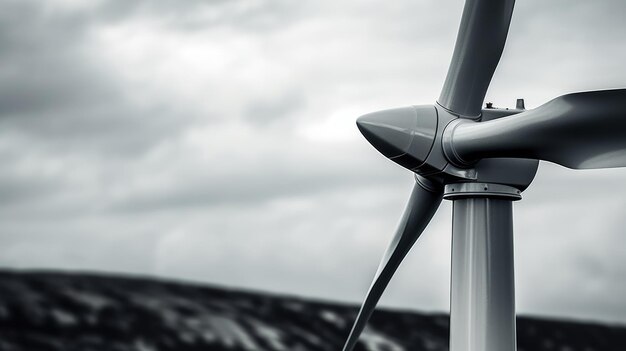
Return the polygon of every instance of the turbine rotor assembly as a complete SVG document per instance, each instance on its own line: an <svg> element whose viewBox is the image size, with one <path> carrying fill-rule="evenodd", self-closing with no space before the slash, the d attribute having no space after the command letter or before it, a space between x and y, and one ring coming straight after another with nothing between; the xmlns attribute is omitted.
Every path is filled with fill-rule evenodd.
<svg viewBox="0 0 626 351"><path fill-rule="evenodd" d="M463 287L452 291L451 308L451 351L506 351L515 349L515 334L512 257L512 215L510 202L521 199L521 194L534 179L540 159L575 169L626 167L626 89L583 92L560 96L532 110L525 110L523 100L519 100L513 109L482 108L484 97L504 48L515 0L466 0L452 60L439 98L435 104L403 107L371 113L358 118L357 125L362 134L380 153L401 166L415 173L416 183L392 241L385 253L344 347L344 351L352 350L388 283L405 256L429 223L443 199L491 199L495 201L454 202L453 217L452 283ZM463 251L466 239L479 238L490 244L470 255ZM464 262L482 262L487 258L492 259L482 271L464 272ZM468 305L483 314L477 317L468 312ZM490 294L490 300L480 299L481 295ZM496 229L507 235L492 234Z"/></svg>

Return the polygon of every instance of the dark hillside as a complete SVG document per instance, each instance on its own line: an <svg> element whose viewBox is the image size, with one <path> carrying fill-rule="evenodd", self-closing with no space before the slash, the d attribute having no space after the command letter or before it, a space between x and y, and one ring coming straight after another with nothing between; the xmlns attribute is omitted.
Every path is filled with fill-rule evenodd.
<svg viewBox="0 0 626 351"><path fill-rule="evenodd" d="M296 298L137 278L77 274L2 272L0 276L0 350L36 351L41 350L133 350L140 351L173 350L285 350L340 350L356 311L355 307L311 301ZM361 350L384 351L420 350L447 350L448 316L383 310L376 312L358 347ZM621 327L558 321L522 317L518 319L518 342L520 351L552 350L561 351L579 351L626 350L626 327Z"/></svg>

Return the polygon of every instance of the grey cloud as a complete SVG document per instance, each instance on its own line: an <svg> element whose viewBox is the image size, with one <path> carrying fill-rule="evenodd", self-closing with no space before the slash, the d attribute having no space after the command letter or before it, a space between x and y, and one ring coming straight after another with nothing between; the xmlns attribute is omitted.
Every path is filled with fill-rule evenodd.
<svg viewBox="0 0 626 351"><path fill-rule="evenodd" d="M366 187L383 187L392 185L393 181L388 176L396 171L394 166L372 171L364 160L339 157L329 158L324 166L323 155L330 153L328 149L311 151L301 148L302 154L287 155L270 151L262 152L263 158L250 163L235 153L229 154L229 150L223 150L223 160L221 164L194 164L182 166L197 169L193 171L184 168L165 177L165 183L137 191L130 190L124 197L115 200L110 203L109 209L115 212L130 213L135 212L183 210L192 208L239 207L247 207L262 206L270 201L285 198L298 198L329 193L335 191L345 193L351 190ZM298 150L301 146L285 140L284 147ZM249 146L254 149L254 140Z"/></svg>
<svg viewBox="0 0 626 351"><path fill-rule="evenodd" d="M516 239L517 269L516 277L520 307L523 311L539 314L557 315L588 319L597 319L600 314L607 320L624 321L624 309L619 307L623 302L622 296L626 286L622 283L625 270L623 224L623 219L616 220L607 210L602 209L602 200L588 206L581 205L562 208L556 206L544 207L544 215L535 217L530 221L521 221ZM626 203L622 202L619 206L622 210L626 209ZM593 211L591 206L601 208Z"/></svg>
<svg viewBox="0 0 626 351"><path fill-rule="evenodd" d="M29 2L17 2L6 5L0 19L0 57L3 61L0 72L3 82L0 92L0 112L3 118L12 115L40 112L58 108L59 104L75 106L77 102L93 103L97 101L96 97L103 95L106 99L108 81L104 75L88 66L90 58L81 51L85 38L86 27L84 23L75 23L71 20L46 15L42 7Z"/></svg>
<svg viewBox="0 0 626 351"><path fill-rule="evenodd" d="M150 18L173 30L180 31L195 31L213 27L229 27L244 31L257 32L280 30L285 28L294 23L306 13L307 4L283 0L277 0L254 2L239 0L222 0L206 1L198 0L181 2L173 0L143 1L135 1L131 2L120 0L101 2L89 13L93 17L117 21L132 18Z"/></svg>
<svg viewBox="0 0 626 351"><path fill-rule="evenodd" d="M287 92L279 96L266 99L262 99L251 102L245 110L245 118L257 127L261 127L281 121L285 121L291 115L298 112L306 107L306 101L305 94L300 91L298 92Z"/></svg>
<svg viewBox="0 0 626 351"><path fill-rule="evenodd" d="M626 34L626 29L623 25L622 15L626 9L626 4L622 1L612 0L599 3L574 3L564 0L547 2L541 1L516 2L515 9L504 53L487 95L487 99L501 105L508 103L510 107L517 97L525 97L529 108L538 106L557 96L576 91L624 87L624 72L618 63L626 60L626 51L619 45L613 44L621 42Z"/></svg>
<svg viewBox="0 0 626 351"><path fill-rule="evenodd" d="M157 99L149 106L138 106L128 98L130 91L116 79L111 67L93 51L91 34L101 23L93 22L81 12L76 13L59 11L31 2L9 2L2 13L0 36L0 58L3 62L0 71L3 83L0 87L0 125L4 136L16 134L32 138L28 143L34 142L69 153L90 151L95 154L111 152L120 156L145 152L161 139L176 136L178 129L188 127L170 116L179 113L186 117L186 122L191 123L200 116L189 110L175 110ZM210 120L210 116L201 116L205 120Z"/></svg>
<svg viewBox="0 0 626 351"><path fill-rule="evenodd" d="M3 174L5 175L0 176L0 206L5 207L10 206L14 206L21 202L37 200L59 190L59 183L46 177L39 177L31 175L30 177L11 175Z"/></svg>

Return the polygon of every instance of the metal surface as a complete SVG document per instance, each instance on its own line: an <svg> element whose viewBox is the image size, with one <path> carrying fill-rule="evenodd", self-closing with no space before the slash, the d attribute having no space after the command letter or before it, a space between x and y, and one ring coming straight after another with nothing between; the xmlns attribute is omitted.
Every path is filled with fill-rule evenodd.
<svg viewBox="0 0 626 351"><path fill-rule="evenodd" d="M408 169L419 167L427 157L433 145L437 128L437 112L433 105L424 105L422 106L412 106L380 111L364 115L358 118L357 123L358 128L368 141L381 153L393 161Z"/></svg>
<svg viewBox="0 0 626 351"><path fill-rule="evenodd" d="M512 199L492 198L482 197L457 198L453 202L452 264L451 291L450 351L516 351L515 297L514 290L512 207Z"/></svg>
<svg viewBox="0 0 626 351"><path fill-rule="evenodd" d="M431 219L442 201L443 190L440 186L425 179L416 177L416 183L396 232L388 248L385 253L357 317L343 350L347 351L352 350L379 300L393 275L402 261Z"/></svg>
<svg viewBox="0 0 626 351"><path fill-rule="evenodd" d="M444 132L444 148L449 159L458 166L467 167L478 159L494 157L530 158L550 161L570 168L581 169L619 167L626 167L626 89L619 89L568 94L557 98L535 109L514 115L490 121L477 123L466 120L458 120L451 123Z"/></svg>
<svg viewBox="0 0 626 351"><path fill-rule="evenodd" d="M452 200L471 197L482 197L497 198L513 200L521 200L521 191L518 189L510 186L499 184L470 182L472 183L461 183L447 184L444 189L444 199Z"/></svg>
<svg viewBox="0 0 626 351"><path fill-rule="evenodd" d="M466 0L453 55L444 85L437 103L461 117L475 118L480 115L482 103L491 80L499 61L505 44L514 5L514 0Z"/></svg>

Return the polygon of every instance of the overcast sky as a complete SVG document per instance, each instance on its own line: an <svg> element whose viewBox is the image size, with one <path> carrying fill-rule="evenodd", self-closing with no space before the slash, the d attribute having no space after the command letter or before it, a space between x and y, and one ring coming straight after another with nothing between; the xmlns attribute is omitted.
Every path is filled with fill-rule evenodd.
<svg viewBox="0 0 626 351"><path fill-rule="evenodd" d="M353 124L358 115L377 110L414 104L432 104L439 94L453 49L463 5L463 0L342 1L236 0L194 1L144 1L0 0L0 267L10 268L77 269L145 274L353 302L361 301L412 189L412 175L373 150ZM626 170L575 171L543 162L534 183L514 207L517 299L518 313L626 322ZM519 0L516 4L507 45L486 98L497 106L513 107L517 98L524 98L529 109L568 92L626 86L626 3L622 1ZM393 280L381 303L387 306L434 311L448 310L451 206L446 201Z"/></svg>

